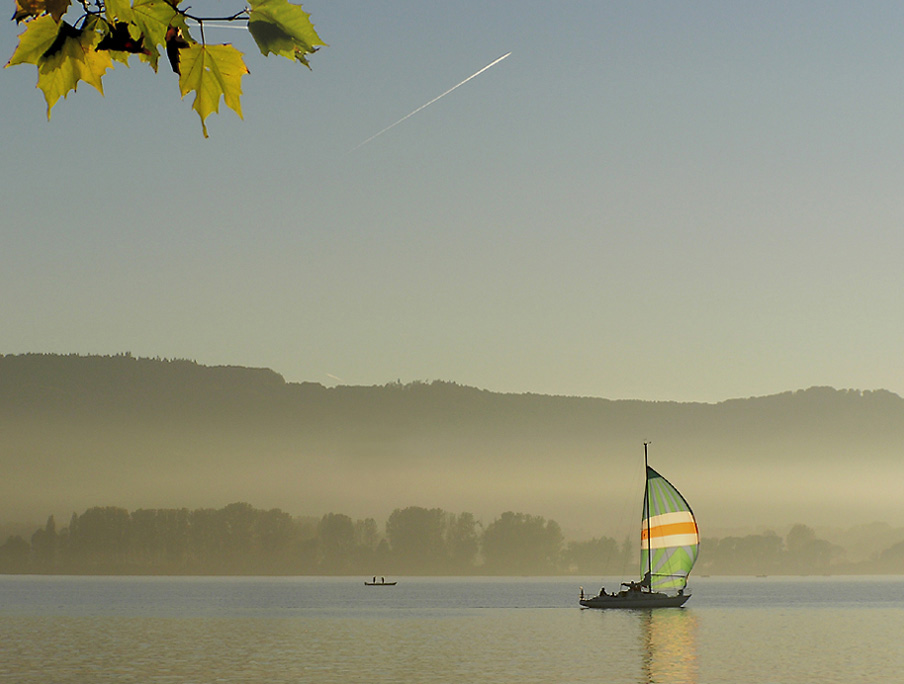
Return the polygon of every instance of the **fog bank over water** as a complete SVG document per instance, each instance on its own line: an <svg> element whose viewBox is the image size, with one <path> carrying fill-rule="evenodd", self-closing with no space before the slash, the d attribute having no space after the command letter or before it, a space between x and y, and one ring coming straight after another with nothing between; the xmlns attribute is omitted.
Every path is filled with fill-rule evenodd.
<svg viewBox="0 0 904 684"><path fill-rule="evenodd" d="M876 521L904 525L899 483L904 475L904 399L890 392L810 388L713 404L639 401L494 393L449 382L327 387L314 383L287 383L273 370L232 367L208 367L189 361L46 355L0 356L0 522L42 521L51 512L62 520L93 505L114 505L129 508L221 507L233 501L247 501L260 508L277 507L294 515L319 515L331 511L384 520L396 507L421 506L472 512L486 524L506 509L557 519L568 538L634 535L641 504L643 441L650 440L650 463L687 496L706 534L786 527L794 522L843 529Z"/></svg>

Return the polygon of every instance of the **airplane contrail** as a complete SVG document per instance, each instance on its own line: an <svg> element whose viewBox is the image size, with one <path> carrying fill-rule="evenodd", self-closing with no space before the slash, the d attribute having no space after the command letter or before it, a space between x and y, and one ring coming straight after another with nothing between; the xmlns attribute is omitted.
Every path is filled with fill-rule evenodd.
<svg viewBox="0 0 904 684"><path fill-rule="evenodd" d="M373 135L350 150L352 152L362 147L422 110L482 73L508 57L513 52L509 52L495 60L475 73L428 102L422 105L402 118Z"/></svg>

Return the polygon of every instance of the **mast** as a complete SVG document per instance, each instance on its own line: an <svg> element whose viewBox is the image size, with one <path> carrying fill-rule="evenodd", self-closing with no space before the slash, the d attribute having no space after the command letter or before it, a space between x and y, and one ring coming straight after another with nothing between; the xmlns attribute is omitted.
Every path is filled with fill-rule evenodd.
<svg viewBox="0 0 904 684"><path fill-rule="evenodd" d="M649 482L648 471L648 465L647 450L649 442L644 441L644 476L645 482L644 505L644 515L646 522L647 531L646 538L647 544L648 572L647 576L649 581L648 590L652 592L652 562L650 526Z"/></svg>

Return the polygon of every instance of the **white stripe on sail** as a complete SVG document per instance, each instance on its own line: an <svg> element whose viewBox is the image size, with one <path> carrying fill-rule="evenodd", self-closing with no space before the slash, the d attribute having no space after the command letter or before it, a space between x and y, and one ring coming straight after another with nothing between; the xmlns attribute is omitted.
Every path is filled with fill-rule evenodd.
<svg viewBox="0 0 904 684"><path fill-rule="evenodd" d="M687 522L694 522L694 518L690 511L678 511L652 516L650 519L650 527L655 527L660 525ZM644 523L644 527L646 527L646 523Z"/></svg>

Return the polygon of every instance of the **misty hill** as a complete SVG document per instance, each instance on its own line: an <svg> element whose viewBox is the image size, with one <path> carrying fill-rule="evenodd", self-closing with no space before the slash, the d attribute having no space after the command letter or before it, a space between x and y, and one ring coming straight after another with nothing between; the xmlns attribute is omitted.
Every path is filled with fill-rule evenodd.
<svg viewBox="0 0 904 684"><path fill-rule="evenodd" d="M134 507L219 507L238 499L299 514L319 515L329 511L385 518L393 508L416 505L472 512L486 523L506 509L558 519L567 535L634 535L640 496L643 440L652 440L650 462L685 493L709 534L794 523L848 527L873 521L904 522L899 499L904 439L904 399L890 392L816 388L711 404L631 401L490 392L449 382L327 387L314 383L287 383L273 370L236 367L207 367L191 361L89 356L30 355L0 356L0 520L38 520L52 511L63 517L96 504Z"/></svg>

